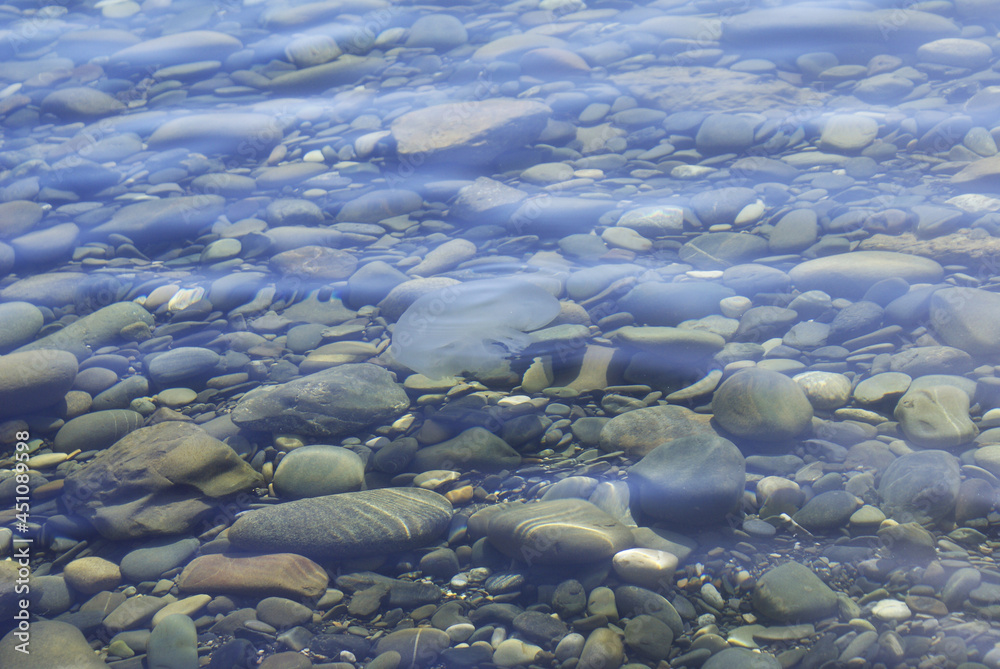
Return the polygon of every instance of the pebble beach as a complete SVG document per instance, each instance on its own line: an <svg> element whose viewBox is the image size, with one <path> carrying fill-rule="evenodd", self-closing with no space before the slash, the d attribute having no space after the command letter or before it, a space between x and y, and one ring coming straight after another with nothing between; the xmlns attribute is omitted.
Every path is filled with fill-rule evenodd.
<svg viewBox="0 0 1000 669"><path fill-rule="evenodd" d="M392 0L69 0L54 4L17 0L0 6L0 669L1000 669L1000 0L816 0L544 0L420 3Z"/></svg>

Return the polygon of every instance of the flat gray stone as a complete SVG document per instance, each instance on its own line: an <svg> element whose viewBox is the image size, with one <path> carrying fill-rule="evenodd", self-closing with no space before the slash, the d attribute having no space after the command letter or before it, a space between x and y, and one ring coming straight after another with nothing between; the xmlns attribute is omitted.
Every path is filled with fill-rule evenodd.
<svg viewBox="0 0 1000 669"><path fill-rule="evenodd" d="M0 303L0 353L6 352L31 341L41 328L44 323L44 316L37 306L27 302L16 301L12 302Z"/></svg>
<svg viewBox="0 0 1000 669"><path fill-rule="evenodd" d="M753 591L752 597L754 608L761 614L780 623L791 624L813 621L834 614L837 609L837 598L835 593L809 568L797 562L786 562L767 571L759 577Z"/></svg>
<svg viewBox="0 0 1000 669"><path fill-rule="evenodd" d="M286 551L333 560L375 556L427 546L448 528L452 515L452 507L446 498L434 492L419 488L396 489L379 489L304 499L255 510L240 516L229 531L229 538L234 547L243 550L263 552Z"/></svg>
<svg viewBox="0 0 1000 669"><path fill-rule="evenodd" d="M94 228L84 235L84 240L105 241L112 234L124 235L137 244L158 241L175 241L194 236L212 223L223 213L226 198L213 194L204 194L143 201L124 206L113 214L110 220Z"/></svg>
<svg viewBox="0 0 1000 669"><path fill-rule="evenodd" d="M102 308L75 321L58 331L20 347L17 352L57 349L69 352L81 360L89 356L92 350L122 341L121 331L125 328L140 323L150 327L154 325L154 318L144 307L132 302L119 302Z"/></svg>
<svg viewBox="0 0 1000 669"><path fill-rule="evenodd" d="M721 522L738 508L745 483L745 461L741 451L731 442L718 436L692 435L668 440L656 447L629 469L630 484L635 492L642 511L652 518L673 524L705 526Z"/></svg>
<svg viewBox="0 0 1000 669"><path fill-rule="evenodd" d="M457 470L463 472L470 470L489 472L515 468L521 463L521 455L501 438L480 427L475 427L464 431L452 439L430 446L426 446L417 451L409 466L412 471L421 472L432 470Z"/></svg>
<svg viewBox="0 0 1000 669"><path fill-rule="evenodd" d="M200 545L198 539L191 537L177 538L173 536L154 540L130 551L123 556L120 562L121 574L128 581L134 583L159 580L164 573L184 564L192 556L196 553ZM216 523L209 521L213 527Z"/></svg>
<svg viewBox="0 0 1000 669"><path fill-rule="evenodd" d="M398 153L402 159L417 155L427 162L457 162L461 164L487 164L506 150L533 142L542 130L553 110L538 101L509 99L505 98L436 105L406 113L393 121L391 130L396 140Z"/></svg>
<svg viewBox="0 0 1000 669"><path fill-rule="evenodd" d="M953 516L960 486L959 461L955 456L940 450L925 450L900 456L887 467L879 483L878 492L881 502L880 508L889 517L901 523L914 522L924 525L940 522L948 523Z"/></svg>
<svg viewBox="0 0 1000 669"><path fill-rule="evenodd" d="M41 107L43 112L52 114L64 121L92 121L110 115L118 113L125 109L125 105L119 100L104 92L92 87L66 87L54 91L41 100Z"/></svg>
<svg viewBox="0 0 1000 669"><path fill-rule="evenodd" d="M167 388L193 380L202 380L208 376L214 375L219 370L222 359L220 355L214 351L200 347L182 347L173 349L148 357L145 364L150 378L155 384L162 388Z"/></svg>
<svg viewBox="0 0 1000 669"><path fill-rule="evenodd" d="M802 291L821 290L832 296L859 298L875 284L883 280L899 277L911 284L920 283L934 283L941 280L943 273L941 265L932 259L900 253L884 251L856 251L804 261L788 271L796 288Z"/></svg>
<svg viewBox="0 0 1000 669"><path fill-rule="evenodd" d="M394 419L409 407L409 399L402 387L395 383L387 370L368 363L336 366L283 384L262 386L249 392L238 403L231 413L233 423L249 429L306 434L321 437L330 437L352 434L369 426Z"/></svg>
<svg viewBox="0 0 1000 669"><path fill-rule="evenodd" d="M952 287L935 291L930 300L930 317L932 325L944 343L963 350L976 357L994 357L1000 353L1000 339L995 335L1000 329L1000 294L979 289L960 287Z"/></svg>
<svg viewBox="0 0 1000 669"><path fill-rule="evenodd" d="M972 441L979 433L977 426L973 423L969 414L970 400L968 393L954 386L948 385L935 385L927 387L910 388L899 400L894 411L894 415L907 439L920 448L943 449L952 448Z"/></svg>
<svg viewBox="0 0 1000 669"><path fill-rule="evenodd" d="M56 350L40 350L17 352L0 357L0 417L21 417L50 407L60 402L72 387L78 370L77 359L68 352Z"/></svg>

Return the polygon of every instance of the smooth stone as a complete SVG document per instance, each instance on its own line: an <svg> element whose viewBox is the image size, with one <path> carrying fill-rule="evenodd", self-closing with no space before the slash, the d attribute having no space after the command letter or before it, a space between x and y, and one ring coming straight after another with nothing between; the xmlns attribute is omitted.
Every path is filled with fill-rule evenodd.
<svg viewBox="0 0 1000 669"><path fill-rule="evenodd" d="M116 540L189 531L221 499L262 484L262 478L228 446L193 424L171 421L132 431L86 464L73 471L65 478L63 499L68 508L88 519L102 536Z"/></svg>
<svg viewBox="0 0 1000 669"><path fill-rule="evenodd" d="M922 448L947 449L969 442L977 436L979 431L969 415L970 399L968 394L961 389L948 385L937 385L924 388L911 388L898 402L894 411L894 415L907 439Z"/></svg>
<svg viewBox="0 0 1000 669"><path fill-rule="evenodd" d="M357 260L350 254L344 251L317 246L307 246L290 250L272 256L270 263L271 267L282 276L291 277L300 277L304 280L326 282L338 281L348 278L355 270L357 266Z"/></svg>
<svg viewBox="0 0 1000 669"><path fill-rule="evenodd" d="M293 550L302 554L329 559L346 559L373 556L426 546L446 530L452 518L452 507L446 498L434 492L419 488L379 489L309 498L258 509L241 515L230 528L229 539L233 546L242 550L265 552L279 550Z"/></svg>
<svg viewBox="0 0 1000 669"><path fill-rule="evenodd" d="M258 619L279 629L285 629L299 625L304 625L312 620L312 610L304 605L289 599L281 597L269 597L263 599L257 604L256 609Z"/></svg>
<svg viewBox="0 0 1000 669"><path fill-rule="evenodd" d="M465 27L457 17L446 14L432 14L419 17L410 27L406 42L407 47L416 48L427 47L439 50L446 51L464 44L468 41L468 34Z"/></svg>
<svg viewBox="0 0 1000 669"><path fill-rule="evenodd" d="M794 284L800 291L821 290L836 297L859 298L874 285L883 280L897 277L905 280L912 285L918 283L937 283L943 276L943 270L940 264L931 259L907 254L884 251L855 251L805 261L792 268L788 273Z"/></svg>
<svg viewBox="0 0 1000 669"><path fill-rule="evenodd" d="M714 654L702 665L702 669L778 669L783 667L782 663L770 654L757 652L744 648L727 648Z"/></svg>
<svg viewBox="0 0 1000 669"><path fill-rule="evenodd" d="M259 387L246 394L237 404L231 414L234 424L244 428L277 432L298 433L321 437L334 437L354 433L371 425L395 419L409 407L409 399L400 385L395 382L387 370L368 363L339 365L283 384Z"/></svg>
<svg viewBox="0 0 1000 669"><path fill-rule="evenodd" d="M114 590L121 583L122 573L118 565L95 555L74 560L66 564L63 575L69 585L76 591L85 595L92 595L104 590Z"/></svg>
<svg viewBox="0 0 1000 669"><path fill-rule="evenodd" d="M293 198L279 198L268 204L264 215L270 227L293 226L312 226L321 224L324 219L323 211L314 203L308 200Z"/></svg>
<svg viewBox="0 0 1000 669"><path fill-rule="evenodd" d="M57 432L53 445L54 450L61 453L70 453L76 450L98 450L107 448L132 431L141 427L144 420L143 416L135 411L125 410L111 410L107 411L98 411L80 416L69 421Z"/></svg>
<svg viewBox="0 0 1000 669"><path fill-rule="evenodd" d="M77 303L79 287L88 276L79 272L49 272L44 274L33 275L17 280L0 290L0 299L4 302L22 301L39 306L60 307ZM14 251L10 246L0 243L0 275L7 276L14 265Z"/></svg>
<svg viewBox="0 0 1000 669"><path fill-rule="evenodd" d="M731 232L714 232L702 234L684 244L678 252L681 260L703 270L723 270L731 266L750 262L767 254L768 250L767 240L755 235Z"/></svg>
<svg viewBox="0 0 1000 669"><path fill-rule="evenodd" d="M125 236L137 244L162 241L175 241L194 236L205 227L213 223L223 212L226 198L213 194L204 194L143 201L127 205L116 211L108 221L90 230L82 238L97 241L105 241L113 234Z"/></svg>
<svg viewBox="0 0 1000 669"><path fill-rule="evenodd" d="M614 588L612 605L617 608L617 613L623 618L633 618L639 615L648 615L653 617L667 625L673 633L675 638L684 633L684 624L680 615L673 605L657 591L650 590L639 586L625 585Z"/></svg>
<svg viewBox="0 0 1000 669"><path fill-rule="evenodd" d="M55 332L21 347L16 351L36 351L40 349L58 349L72 353L80 360L90 356L93 350L122 341L122 330L140 324L151 328L154 324L153 316L140 305L130 302L119 302L102 308L75 321Z"/></svg>
<svg viewBox="0 0 1000 669"><path fill-rule="evenodd" d="M323 445L311 445L292 450L283 457L274 473L273 480L274 489L281 498L294 499L330 495L361 490L364 485L364 464L361 459L355 452L342 447Z"/></svg>
<svg viewBox="0 0 1000 669"><path fill-rule="evenodd" d="M725 339L718 334L698 330L669 327L645 326L625 326L609 334L609 338L622 346L653 354L660 363L659 367L669 370L691 366L721 351L725 345Z"/></svg>
<svg viewBox="0 0 1000 669"><path fill-rule="evenodd" d="M719 302L735 295L734 290L713 282L692 281L680 283L647 282L639 284L619 300L619 308L632 314L638 322L652 326L675 326L684 321L697 319L719 313Z"/></svg>
<svg viewBox="0 0 1000 669"><path fill-rule="evenodd" d="M851 493L841 490L832 490L818 494L791 517L794 521L811 532L824 532L835 531L846 526L852 515L861 505L860 501Z"/></svg>
<svg viewBox="0 0 1000 669"><path fill-rule="evenodd" d="M799 435L810 426L813 415L813 409L805 393L797 383L781 373L751 368L738 372L722 383L716 391L712 403L715 420L727 431L739 437L755 440L785 440Z"/></svg>
<svg viewBox="0 0 1000 669"><path fill-rule="evenodd" d="M993 57L993 52L987 44L977 40L956 38L946 38L922 44L917 50L917 58L924 62L961 68L966 68L976 70L987 66Z"/></svg>
<svg viewBox="0 0 1000 669"><path fill-rule="evenodd" d="M673 639L673 632L666 624L652 616L641 614L630 619L626 625L624 640L627 647L643 656L655 661L664 660L668 657Z"/></svg>
<svg viewBox="0 0 1000 669"><path fill-rule="evenodd" d="M313 561L301 555L275 552L264 555L246 556L234 554L208 554L197 557L186 566L178 578L177 587L183 592L253 596L274 596L300 599L317 597L325 593L329 580L326 571Z"/></svg>
<svg viewBox="0 0 1000 669"><path fill-rule="evenodd" d="M157 539L133 549L124 555L120 561L121 572L124 578L130 582L135 583L158 580L163 574L183 564L196 553L200 544L197 539L190 537L182 538L167 537Z"/></svg>
<svg viewBox="0 0 1000 669"><path fill-rule="evenodd" d="M41 102L41 108L43 112L52 114L65 121L91 121L123 111L126 107L121 101L110 95L95 88L87 87L69 87L56 90L44 97Z"/></svg>
<svg viewBox="0 0 1000 669"><path fill-rule="evenodd" d="M69 259L77 243L80 230L75 224L65 223L30 232L10 240L9 244L15 251L16 263L18 267L23 267L37 265L45 265Z"/></svg>
<svg viewBox="0 0 1000 669"><path fill-rule="evenodd" d="M676 207L646 207L627 211L618 220L615 226L628 228L633 230L647 239L658 239L682 233L684 224L683 215L683 209Z"/></svg>
<svg viewBox="0 0 1000 669"><path fill-rule="evenodd" d="M1000 476L1000 444L992 444L975 449L973 456L976 465L985 469L996 476Z"/></svg>
<svg viewBox="0 0 1000 669"><path fill-rule="evenodd" d="M705 227L716 225L731 225L735 223L739 214L748 206L757 201L757 194L753 189L744 187L727 187L699 192L691 198L690 205L699 219ZM717 117L710 116L705 123Z"/></svg>
<svg viewBox="0 0 1000 669"><path fill-rule="evenodd" d="M548 106L536 101L505 99L489 99L434 105L403 114L392 122L391 130L397 144L397 151L402 160L418 155L423 162L457 162L461 164L486 164L511 147L533 142L542 130L552 112Z"/></svg>
<svg viewBox="0 0 1000 669"><path fill-rule="evenodd" d="M677 555L664 551L646 548L633 548L621 551L613 557L612 566L616 574L625 581L648 588L659 589L667 589L672 583L673 577L678 565Z"/></svg>
<svg viewBox="0 0 1000 669"><path fill-rule="evenodd" d="M531 664L542 650L540 646L527 643L519 639L510 638L500 642L493 654L492 660L494 664L503 667L513 667Z"/></svg>
<svg viewBox="0 0 1000 669"><path fill-rule="evenodd" d="M486 533L491 544L506 556L531 564L575 564L608 558L620 551L633 545L631 532L615 519L591 503L581 499L560 499L550 501L511 505L491 516Z"/></svg>
<svg viewBox="0 0 1000 669"><path fill-rule="evenodd" d="M170 387L177 384L202 378L213 374L217 371L222 359L218 353L209 349L198 347L180 347L148 358L146 362L147 371L151 380L160 387Z"/></svg>
<svg viewBox="0 0 1000 669"><path fill-rule="evenodd" d="M797 562L787 562L770 569L760 576L753 590L752 597L754 607L759 613L780 623L795 623L812 621L829 616L836 612L838 604L836 595L811 569Z"/></svg>
<svg viewBox="0 0 1000 669"><path fill-rule="evenodd" d="M199 595L193 595L170 603L160 609L154 614L151 622L154 627L171 615L179 614L190 616L202 610L212 599L211 595L204 594Z"/></svg>
<svg viewBox="0 0 1000 669"><path fill-rule="evenodd" d="M31 623L31 634L30 653L25 653L17 648L24 641L17 636L18 630L9 631L0 641L0 662L3 666L21 669L56 669L60 668L85 669L106 669L108 665L99 658L79 629L68 623L52 620L38 620Z"/></svg>
<svg viewBox="0 0 1000 669"><path fill-rule="evenodd" d="M1000 329L1000 296L995 293L979 289L959 287L936 290L930 299L930 318L931 324L943 342L977 357L992 357L1000 353L1000 342L994 334Z"/></svg>
<svg viewBox="0 0 1000 669"><path fill-rule="evenodd" d="M0 203L0 240L6 240L17 237L32 230L45 214L45 209L38 203L26 200L14 200Z"/></svg>
<svg viewBox="0 0 1000 669"><path fill-rule="evenodd" d="M624 656L624 646L622 640L614 630L606 627L601 627L592 631L588 636L580 656L580 661L576 666L580 669L601 669L607 667L621 666Z"/></svg>
<svg viewBox="0 0 1000 669"><path fill-rule="evenodd" d="M410 470L418 472L446 469L474 470L484 472L490 472L513 468L520 464L522 458L507 442L483 428L475 427L464 431L452 439L419 449L410 463Z"/></svg>
<svg viewBox="0 0 1000 669"><path fill-rule="evenodd" d="M727 515L735 511L742 495L745 478L745 461L743 455L733 443L714 434L675 437L654 448L630 469L630 483L636 492L640 508L652 518L682 525L707 525L723 521Z"/></svg>
<svg viewBox="0 0 1000 669"><path fill-rule="evenodd" d="M824 151L842 152L851 153L860 151L869 145L877 137L879 128L877 121L873 118L857 114L839 114L831 117L824 124L820 139L820 149Z"/></svg>
<svg viewBox="0 0 1000 669"><path fill-rule="evenodd" d="M925 375L938 374L962 374L972 370L974 363L972 357L966 352L956 348L947 346L917 346L900 351L892 355L889 361L889 367L892 372L901 372L915 378Z"/></svg>
<svg viewBox="0 0 1000 669"><path fill-rule="evenodd" d="M658 446L671 440L695 436L713 437L716 433L709 424L710 417L696 413L687 408L674 405L668 405L643 408L627 412L613 418L604 424L600 432L600 449L606 452L624 451L632 458L642 458Z"/></svg>
<svg viewBox="0 0 1000 669"><path fill-rule="evenodd" d="M440 653L451 645L451 640L446 632L430 627L418 627L418 628L398 630L390 633L379 640L375 647L375 653L380 654L396 651L400 657L399 669L420 669L433 663Z"/></svg>
<svg viewBox="0 0 1000 669"><path fill-rule="evenodd" d="M879 601L872 607L872 615L881 621L896 622L908 619L913 614L905 602L894 599L888 598Z"/></svg>
<svg viewBox="0 0 1000 669"><path fill-rule="evenodd" d="M17 352L0 357L0 417L20 417L52 406L60 402L71 389L78 371L77 358L64 351L47 349L45 350Z"/></svg>
<svg viewBox="0 0 1000 669"><path fill-rule="evenodd" d="M845 406L850 400L852 391L850 379L840 373L811 371L796 375L791 379L801 387L813 408L817 410L831 410Z"/></svg>
<svg viewBox="0 0 1000 669"><path fill-rule="evenodd" d="M155 626L147 643L147 662L150 669L194 669L198 666L198 636L194 621L186 615L178 613L168 616Z"/></svg>
<svg viewBox="0 0 1000 669"><path fill-rule="evenodd" d="M883 474L878 487L878 494L882 501L880 507L887 516L901 523L915 522L925 525L946 521L953 515L960 486L959 462L956 457L942 450L925 450L900 456L887 467Z"/></svg>
<svg viewBox="0 0 1000 669"><path fill-rule="evenodd" d="M768 238L769 250L774 254L795 253L800 252L810 247L818 239L819 231L818 216L810 209L796 209L783 216L775 225Z"/></svg>
<svg viewBox="0 0 1000 669"><path fill-rule="evenodd" d="M110 58L111 64L126 63L132 68L139 69L144 67L172 65L211 60L224 61L232 53L242 48L243 44L237 38L221 32L202 30L177 32L159 37L144 40L115 52Z"/></svg>
<svg viewBox="0 0 1000 669"><path fill-rule="evenodd" d="M711 155L723 153L741 153L753 144L755 124L748 118L741 116L725 114L709 114L702 123L695 137L695 144L698 151L706 155Z"/></svg>

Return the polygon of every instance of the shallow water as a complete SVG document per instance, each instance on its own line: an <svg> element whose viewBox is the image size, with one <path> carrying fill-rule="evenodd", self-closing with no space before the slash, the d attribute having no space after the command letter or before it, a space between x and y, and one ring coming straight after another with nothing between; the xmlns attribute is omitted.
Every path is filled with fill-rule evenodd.
<svg viewBox="0 0 1000 669"><path fill-rule="evenodd" d="M995 563L1000 456L1000 212L1000 1L743 2L531 0L506 4L421 4L371 0L101 3L6 3L0 15L0 500L0 667L532 667L905 666L1000 666L1000 571Z"/></svg>

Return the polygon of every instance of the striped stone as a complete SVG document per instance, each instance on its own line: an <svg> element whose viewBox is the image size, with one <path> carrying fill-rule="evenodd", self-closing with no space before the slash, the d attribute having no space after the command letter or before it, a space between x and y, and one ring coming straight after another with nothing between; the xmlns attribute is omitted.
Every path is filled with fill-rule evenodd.
<svg viewBox="0 0 1000 669"><path fill-rule="evenodd" d="M287 551L325 559L345 559L381 555L425 546L443 533L450 524L452 513L451 503L440 494L420 488L380 489L308 498L256 510L239 517L229 531L229 540L237 549L260 552Z"/></svg>
<svg viewBox="0 0 1000 669"><path fill-rule="evenodd" d="M613 556L617 552L633 546L633 536L628 528L593 504L581 499L560 499L549 501L516 505L492 517L487 528L487 537L496 548L506 555L530 564L588 563Z"/></svg>

